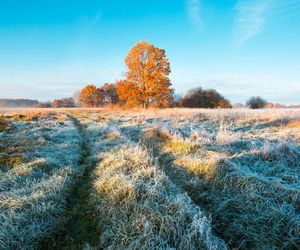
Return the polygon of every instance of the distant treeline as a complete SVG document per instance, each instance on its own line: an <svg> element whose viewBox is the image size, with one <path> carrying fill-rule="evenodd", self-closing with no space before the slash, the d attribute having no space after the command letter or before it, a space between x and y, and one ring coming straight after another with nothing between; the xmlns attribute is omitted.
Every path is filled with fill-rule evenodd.
<svg viewBox="0 0 300 250"><path fill-rule="evenodd" d="M74 99L72 97L68 98L56 99L54 101L40 102L38 100L24 99L0 99L0 108L23 108L21 107L28 108L52 108L71 107L75 107L77 106Z"/></svg>
<svg viewBox="0 0 300 250"><path fill-rule="evenodd" d="M89 84L76 93L74 97L63 98L45 102L39 102L35 100L19 99L15 100L5 99L0 100L0 107L15 107L60 108L83 107L91 108L102 107L142 107L146 109L150 107L160 108L169 107L192 108L239 108L248 107L252 109L271 108L286 108L288 107L299 108L299 105L291 106L286 106L276 103L271 103L259 96L253 96L249 98L245 104L233 104L220 93L213 89L204 89L200 86L189 90L182 96L176 95L168 75L171 73L170 64L164 49L159 48L145 41L141 41L132 47L125 59L125 63L127 66L127 71L124 78L113 83L105 83L100 86L93 84Z"/></svg>
<svg viewBox="0 0 300 250"><path fill-rule="evenodd" d="M77 93L73 97L58 99L52 101L40 102L36 100L26 99L0 99L0 108L18 108L22 107L35 108L60 108L83 107L102 107L123 106L124 104L119 100L116 89L114 84L105 83L105 84L98 88L94 85L88 85L81 91ZM199 88L190 89L184 96L174 96L173 102L168 107L197 108L246 108L248 107L253 109L262 108L300 108L300 105L287 105L276 103L267 102L260 97L251 97L246 104L238 103L232 104L214 89L203 90L200 86ZM90 87L94 89L94 91L90 91ZM90 94L86 95L86 90Z"/></svg>
<svg viewBox="0 0 300 250"><path fill-rule="evenodd" d="M34 106L39 104L40 103L36 100L26 99L0 99L0 107L3 108L7 108L24 107L34 107Z"/></svg>

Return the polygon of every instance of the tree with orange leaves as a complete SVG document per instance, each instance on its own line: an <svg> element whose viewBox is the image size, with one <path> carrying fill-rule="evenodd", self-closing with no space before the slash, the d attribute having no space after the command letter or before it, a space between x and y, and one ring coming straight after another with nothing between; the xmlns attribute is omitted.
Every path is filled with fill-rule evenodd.
<svg viewBox="0 0 300 250"><path fill-rule="evenodd" d="M103 103L104 105L111 104L117 104L119 100L118 93L117 95L116 85L114 84L108 83L104 83L100 88L100 89L103 93Z"/></svg>
<svg viewBox="0 0 300 250"><path fill-rule="evenodd" d="M103 105L103 98L102 91L93 84L89 84L80 91L78 99L78 103L83 105L85 107L98 107L102 105Z"/></svg>
<svg viewBox="0 0 300 250"><path fill-rule="evenodd" d="M144 108L148 108L151 103L161 107L168 107L173 98L173 92L170 81L168 77L170 73L170 65L165 53L165 50L158 48L151 44L145 41L141 41L134 46L126 57L125 62L128 68L126 79L117 82L117 92L121 101L124 101L127 106L141 106Z"/></svg>

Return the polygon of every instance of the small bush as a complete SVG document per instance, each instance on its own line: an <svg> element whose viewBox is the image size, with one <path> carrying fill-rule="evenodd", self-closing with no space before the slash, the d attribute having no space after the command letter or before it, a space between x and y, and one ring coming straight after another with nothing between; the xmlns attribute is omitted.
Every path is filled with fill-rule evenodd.
<svg viewBox="0 0 300 250"><path fill-rule="evenodd" d="M254 109L260 109L264 108L267 104L267 101L262 98L258 96L254 97L252 97L248 100L246 104L249 108Z"/></svg>
<svg viewBox="0 0 300 250"><path fill-rule="evenodd" d="M223 97L220 93L213 89L204 90L201 88L196 88L188 91L188 93L179 101L179 105L182 107L195 108L230 108L232 107L229 101Z"/></svg>

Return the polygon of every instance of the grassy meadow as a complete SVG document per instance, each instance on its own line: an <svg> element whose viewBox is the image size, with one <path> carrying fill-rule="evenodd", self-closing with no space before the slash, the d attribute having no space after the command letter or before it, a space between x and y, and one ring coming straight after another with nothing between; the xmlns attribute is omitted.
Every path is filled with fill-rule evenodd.
<svg viewBox="0 0 300 250"><path fill-rule="evenodd" d="M300 249L300 109L267 109L259 110L237 109L152 109L148 110L76 109L0 109L0 249L289 249Z"/></svg>

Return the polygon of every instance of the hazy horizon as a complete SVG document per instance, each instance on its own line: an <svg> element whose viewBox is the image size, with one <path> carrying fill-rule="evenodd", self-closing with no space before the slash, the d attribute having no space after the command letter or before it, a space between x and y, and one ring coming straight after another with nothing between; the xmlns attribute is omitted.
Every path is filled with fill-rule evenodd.
<svg viewBox="0 0 300 250"><path fill-rule="evenodd" d="M230 0L226 1L208 0L188 0L178 1L166 0L162 1L154 0L150 2L133 0L129 1L71 1L62 2L57 0L40 2L36 0L22 1L0 2L0 33L1 39L0 54L0 98L28 98L43 101L72 96L74 92L91 82L100 85L105 82L112 82L123 77L125 71L124 58L134 44L142 40L146 40L158 47L165 49L170 62L172 71L170 78L176 93L182 94L192 87L214 88L233 103L243 102L251 96L259 95L271 102L278 102L286 104L295 104L300 102L300 0Z"/></svg>

